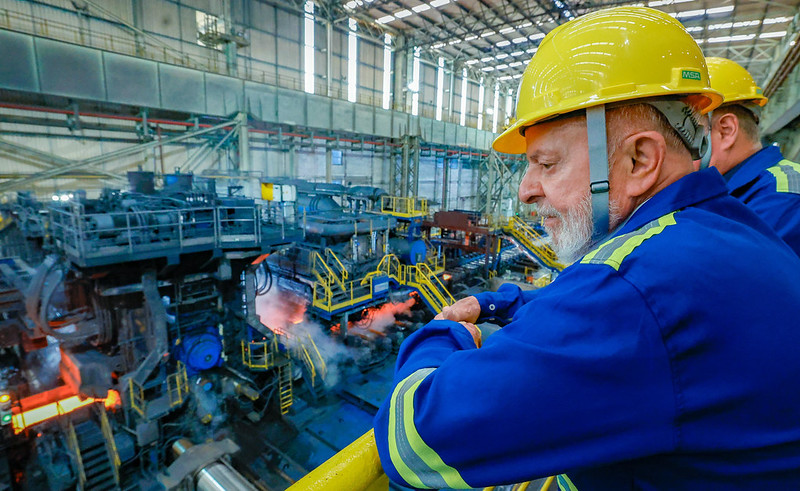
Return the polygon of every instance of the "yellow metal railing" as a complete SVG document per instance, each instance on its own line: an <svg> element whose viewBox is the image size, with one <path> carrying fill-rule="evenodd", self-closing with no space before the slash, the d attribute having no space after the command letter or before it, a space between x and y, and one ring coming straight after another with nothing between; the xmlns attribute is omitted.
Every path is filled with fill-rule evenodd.
<svg viewBox="0 0 800 491"><path fill-rule="evenodd" d="M373 430L370 430L290 487L289 491L370 491L387 490L389 486L389 481L381 466L378 454Z"/></svg>
<svg viewBox="0 0 800 491"><path fill-rule="evenodd" d="M293 398L292 375L293 369L291 361L289 361L285 364L280 366L278 370L279 374L278 380L279 384L279 401L281 413L283 415L287 414L293 402Z"/></svg>
<svg viewBox="0 0 800 491"><path fill-rule="evenodd" d="M131 407L143 417L145 416L145 409L144 390L142 386L134 381L132 377L129 380L129 391L130 403Z"/></svg>
<svg viewBox="0 0 800 491"><path fill-rule="evenodd" d="M312 305L316 308L323 310L327 312L332 312L370 299L373 295L372 281L367 284L364 279L350 281L343 284L341 292L335 291L323 284L315 283L313 290Z"/></svg>
<svg viewBox="0 0 800 491"><path fill-rule="evenodd" d="M504 230L520 242L520 244L541 259L544 264L549 267L561 271L565 266L559 262L555 253L547 244L539 233L519 217L513 216L509 220Z"/></svg>
<svg viewBox="0 0 800 491"><path fill-rule="evenodd" d="M346 280L349 276L348 270L345 267L337 255L331 249L327 248L325 250L325 258L326 262L333 265L330 269L333 270L335 269L334 273L338 272L337 279Z"/></svg>
<svg viewBox="0 0 800 491"><path fill-rule="evenodd" d="M428 200L423 198L388 196L381 196L381 212L383 213L406 218L426 216L428 213Z"/></svg>
<svg viewBox="0 0 800 491"><path fill-rule="evenodd" d="M168 395L171 407L179 405L183 402L188 392L188 379L185 366L180 360L177 364L177 372L167 376L166 382Z"/></svg>
<svg viewBox="0 0 800 491"><path fill-rule="evenodd" d="M287 491L384 491L389 489L389 483L388 476L384 473L380 460L374 435L374 430L370 430L306 475L293 485L289 487ZM541 485L537 482L535 489L539 491L548 491L556 477L552 476L543 480ZM527 482L513 485L513 491L532 491L531 482ZM495 486L485 487L483 491L494 491Z"/></svg>
<svg viewBox="0 0 800 491"><path fill-rule="evenodd" d="M348 277L348 271L333 251L326 249L324 258L320 253L315 251L312 255L312 271L316 278L318 283L322 284L325 288L330 290L334 284L338 284L341 289L345 291L345 281ZM339 271L338 275L330 265L326 258L330 259L335 268Z"/></svg>
<svg viewBox="0 0 800 491"><path fill-rule="evenodd" d="M377 275L384 274L395 280L398 284L409 286L419 291L420 293L436 312L440 312L444 307L453 304L455 300L433 270L425 263L419 263L415 265L403 265L394 254L388 254L382 258L375 271L367 275L362 281L370 280Z"/></svg>
<svg viewBox="0 0 800 491"><path fill-rule="evenodd" d="M433 252L429 249L426 262L430 269L437 275L443 272L446 268L445 259L445 255L434 255L430 253Z"/></svg>
<svg viewBox="0 0 800 491"><path fill-rule="evenodd" d="M267 370L275 365L275 357L278 350L277 343L277 336L273 336L272 341L257 341L246 343L243 339L241 345L242 361L244 365L251 369L258 370Z"/></svg>
<svg viewBox="0 0 800 491"><path fill-rule="evenodd" d="M324 380L327 375L327 366L316 344L310 334L306 334L306 339L300 341L298 351L299 356L306 366L309 372L311 379L311 385L316 387L316 380L318 373L320 380ZM316 364L313 356L316 355Z"/></svg>
<svg viewBox="0 0 800 491"><path fill-rule="evenodd" d="M102 433L104 437L108 451L112 454L112 470L113 470L115 482L118 486L120 482L119 469L121 463L109 421L104 406L99 406L98 410Z"/></svg>
<svg viewBox="0 0 800 491"><path fill-rule="evenodd" d="M72 454L76 457L78 470L78 489L84 489L86 478L83 462L75 430L71 420L68 420L66 427L67 444Z"/></svg>

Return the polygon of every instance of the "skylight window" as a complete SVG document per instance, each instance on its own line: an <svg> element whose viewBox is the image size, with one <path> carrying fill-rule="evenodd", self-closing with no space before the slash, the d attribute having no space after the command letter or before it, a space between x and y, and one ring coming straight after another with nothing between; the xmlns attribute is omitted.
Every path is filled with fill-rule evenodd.
<svg viewBox="0 0 800 491"><path fill-rule="evenodd" d="M731 42L749 40L753 39L755 36L755 34L743 34L745 35L740 35L726 36L710 38L706 42L710 43Z"/></svg>
<svg viewBox="0 0 800 491"><path fill-rule="evenodd" d="M786 31L778 31L774 32L761 33L758 38L781 38L785 36L786 35Z"/></svg>
<svg viewBox="0 0 800 491"><path fill-rule="evenodd" d="M506 40L503 40L496 43L496 46L500 47L504 47L509 45L511 44L510 41Z"/></svg>
<svg viewBox="0 0 800 491"><path fill-rule="evenodd" d="M429 10L431 7L427 4L423 3L412 8L412 10L417 13L423 12Z"/></svg>
<svg viewBox="0 0 800 491"><path fill-rule="evenodd" d="M513 39L512 41L514 44L518 44L524 42L525 42L529 39L528 38L523 36L524 37L518 37Z"/></svg>
<svg viewBox="0 0 800 491"><path fill-rule="evenodd" d="M657 7L676 4L689 2L695 0L655 0L651 1L646 4L650 7Z"/></svg>
<svg viewBox="0 0 800 491"><path fill-rule="evenodd" d="M434 0L430 2L430 4L431 6L437 8L444 5L448 4L451 1L449 0Z"/></svg>
<svg viewBox="0 0 800 491"><path fill-rule="evenodd" d="M771 24L788 22L792 20L792 17L773 17L775 18L770 18L764 19L763 23L766 25L770 25Z"/></svg>
<svg viewBox="0 0 800 491"><path fill-rule="evenodd" d="M405 9L395 12L394 15L397 19L401 19L409 16L413 13L409 10Z"/></svg>
<svg viewBox="0 0 800 491"><path fill-rule="evenodd" d="M730 5L732 6L727 6L714 8L704 9L691 10L674 13L669 14L679 19L683 19L702 16L705 15L712 15L732 12L734 10L734 6Z"/></svg>
<svg viewBox="0 0 800 491"><path fill-rule="evenodd" d="M395 20L395 17L391 15L386 15L376 20L377 23L381 24L385 24L394 20Z"/></svg>

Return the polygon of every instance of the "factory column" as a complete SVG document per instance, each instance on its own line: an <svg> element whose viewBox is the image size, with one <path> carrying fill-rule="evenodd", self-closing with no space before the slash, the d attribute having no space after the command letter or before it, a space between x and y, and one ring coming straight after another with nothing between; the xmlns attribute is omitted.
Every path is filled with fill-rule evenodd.
<svg viewBox="0 0 800 491"><path fill-rule="evenodd" d="M236 118L238 130L239 142L239 171L244 172L252 170L251 166L250 155L248 125L248 117L246 112L239 112Z"/></svg>

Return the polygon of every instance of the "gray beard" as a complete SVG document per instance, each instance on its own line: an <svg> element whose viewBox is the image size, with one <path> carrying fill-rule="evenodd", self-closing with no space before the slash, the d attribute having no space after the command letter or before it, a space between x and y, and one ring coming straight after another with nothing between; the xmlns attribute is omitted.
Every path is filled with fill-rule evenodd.
<svg viewBox="0 0 800 491"><path fill-rule="evenodd" d="M539 205L538 212L542 217L558 217L561 228L552 231L548 226L544 226L552 240L552 247L561 262L568 265L583 257L593 247L592 236L594 228L593 221L593 216L590 193L587 191L577 206L569 209L566 214L562 214L548 205ZM619 212L619 208L615 202L610 202L609 211L611 231L622 221Z"/></svg>

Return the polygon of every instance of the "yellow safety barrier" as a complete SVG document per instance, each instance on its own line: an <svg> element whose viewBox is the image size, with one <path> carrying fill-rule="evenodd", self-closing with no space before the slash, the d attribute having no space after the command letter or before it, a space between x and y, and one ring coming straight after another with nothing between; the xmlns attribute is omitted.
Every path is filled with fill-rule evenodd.
<svg viewBox="0 0 800 491"><path fill-rule="evenodd" d="M388 490L389 484L388 476L384 473L380 461L374 436L374 430L371 429L290 487L287 491L381 491ZM538 491L548 491L555 477L551 476L545 479ZM514 491L522 491L530 489L531 481L514 485ZM486 487L484 491L494 490L496 487Z"/></svg>
<svg viewBox="0 0 800 491"><path fill-rule="evenodd" d="M288 491L370 491L387 490L389 485L388 476L383 472L379 458L373 430L370 430L290 487Z"/></svg>
<svg viewBox="0 0 800 491"><path fill-rule="evenodd" d="M412 287L418 291L438 314L444 307L455 303L454 299L433 270L425 263L419 263L415 265L403 265L395 255L389 254L382 259L374 272L369 273L362 281L370 280L377 275L384 274L395 280L399 284Z"/></svg>
<svg viewBox="0 0 800 491"><path fill-rule="evenodd" d="M171 407L179 405L183 402L188 392L188 379L185 366L180 360L177 364L177 369L175 373L167 376L166 382L168 395Z"/></svg>
<svg viewBox="0 0 800 491"><path fill-rule="evenodd" d="M144 390L142 386L134 381L132 377L129 380L129 388L130 404L133 409L143 417L145 416L145 411Z"/></svg>
<svg viewBox="0 0 800 491"><path fill-rule="evenodd" d="M566 267L559 262L555 253L536 230L519 217L514 216L509 219L508 223L503 229L518 241L520 245L539 258L546 266L559 271Z"/></svg>
<svg viewBox="0 0 800 491"><path fill-rule="evenodd" d="M315 283L313 291L312 304L314 307L327 312L333 312L368 300L372 298L373 294L372 282L370 280L367 286L363 279L346 282L342 286L341 291L335 291L321 283Z"/></svg>
<svg viewBox="0 0 800 491"><path fill-rule="evenodd" d="M427 199L410 197L382 196L381 201L381 212L389 215L406 218L419 217L428 215L428 203Z"/></svg>
<svg viewBox="0 0 800 491"><path fill-rule="evenodd" d="M107 449L112 455L112 470L113 470L115 482L118 486L120 481L119 470L121 463L114 438L105 408L101 406L97 409L101 425L101 430L105 440Z"/></svg>
<svg viewBox="0 0 800 491"><path fill-rule="evenodd" d="M275 365L275 358L278 351L277 342L277 336L273 336L272 341L255 341L247 343L242 339L241 346L242 360L243 364L252 370L265 370L269 369Z"/></svg>

